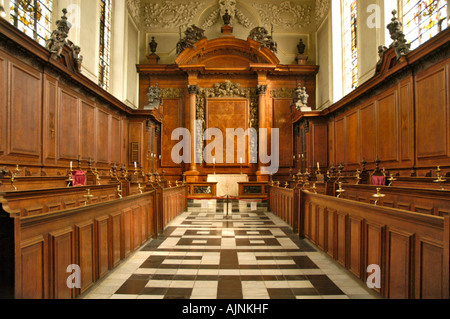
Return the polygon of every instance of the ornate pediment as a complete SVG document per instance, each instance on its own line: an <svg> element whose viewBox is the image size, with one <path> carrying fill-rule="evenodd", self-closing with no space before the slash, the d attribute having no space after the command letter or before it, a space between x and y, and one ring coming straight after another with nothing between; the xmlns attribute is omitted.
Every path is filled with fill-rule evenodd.
<svg viewBox="0 0 450 319"><path fill-rule="evenodd" d="M260 64L278 65L280 62L274 53L269 49L261 46L259 42L249 39L246 41L234 38L219 38L210 41L203 39L196 43L194 47L185 50L180 54L175 63L180 66L194 65L208 69L222 69L237 70L250 69L250 65L255 63Z"/></svg>

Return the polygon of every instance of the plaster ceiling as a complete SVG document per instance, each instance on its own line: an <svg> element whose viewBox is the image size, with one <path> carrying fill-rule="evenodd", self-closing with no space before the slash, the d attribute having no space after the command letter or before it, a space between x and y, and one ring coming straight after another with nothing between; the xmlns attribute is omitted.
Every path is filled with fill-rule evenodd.
<svg viewBox="0 0 450 319"><path fill-rule="evenodd" d="M314 32L325 17L330 7L330 0L299 0L295 1L255 0L248 1L230 0L210 0L206 1L194 0L166 0L162 1L148 0L127 0L129 11L141 31L145 32L178 33L189 25L195 24L207 31L213 27L222 24L222 18L226 8L232 16L232 25L250 30L258 26L263 26L270 30L285 33Z"/></svg>

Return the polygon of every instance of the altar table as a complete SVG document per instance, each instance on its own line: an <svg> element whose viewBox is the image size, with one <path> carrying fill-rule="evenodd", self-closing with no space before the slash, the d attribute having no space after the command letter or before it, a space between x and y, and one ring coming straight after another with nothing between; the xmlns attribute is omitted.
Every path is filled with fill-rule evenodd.
<svg viewBox="0 0 450 319"><path fill-rule="evenodd" d="M248 182L249 180L248 175L241 174L239 175L227 175L213 174L208 176L207 182L217 182L217 196L222 197L228 195L228 196L237 197L239 196L239 182Z"/></svg>

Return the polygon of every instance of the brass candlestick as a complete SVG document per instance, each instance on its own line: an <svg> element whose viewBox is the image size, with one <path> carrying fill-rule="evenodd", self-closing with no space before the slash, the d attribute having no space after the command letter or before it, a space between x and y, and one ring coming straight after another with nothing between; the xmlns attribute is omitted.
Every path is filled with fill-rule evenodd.
<svg viewBox="0 0 450 319"><path fill-rule="evenodd" d="M172 184L170 180L168 183L169 188L172 188Z"/></svg>
<svg viewBox="0 0 450 319"><path fill-rule="evenodd" d="M358 169L356 173L356 181L357 179L356 185L360 185L359 184L361 180L361 176L360 178L361 171Z"/></svg>
<svg viewBox="0 0 450 319"><path fill-rule="evenodd" d="M377 188L377 194L373 195L374 198L377 198L376 202L375 200L375 205L377 205L379 200L385 197L387 195L381 194L381 188Z"/></svg>
<svg viewBox="0 0 450 319"><path fill-rule="evenodd" d="M437 169L437 179L433 181L436 183L439 183L441 187L441 190L445 190L445 189L442 184L442 183L448 181L442 177L440 173L441 171L440 166L438 166Z"/></svg>
<svg viewBox="0 0 450 319"><path fill-rule="evenodd" d="M285 189L287 189L289 185L289 183L287 181L285 184Z"/></svg>
<svg viewBox="0 0 450 319"><path fill-rule="evenodd" d="M396 180L394 176L391 172L389 179L388 177L389 184L388 187L391 187L393 182L396 181L397 181L397 178Z"/></svg>
<svg viewBox="0 0 450 319"><path fill-rule="evenodd" d="M340 197L345 191L342 187L342 182L340 182L338 183L339 187L339 188L336 192L338 193L337 198L341 198Z"/></svg>
<svg viewBox="0 0 450 319"><path fill-rule="evenodd" d="M15 178L15 174L14 171L11 175L11 180L10 178L11 184L12 188L13 186L14 191L17 191L17 188L14 184Z"/></svg>
<svg viewBox="0 0 450 319"><path fill-rule="evenodd" d="M141 195L142 193L143 195L143 189L140 183L138 185L138 189Z"/></svg>
<svg viewBox="0 0 450 319"><path fill-rule="evenodd" d="M90 193L90 189L87 189L87 194L82 197L85 197L86 198L85 205L86 207L88 203L92 197L93 197L95 196Z"/></svg>
<svg viewBox="0 0 450 319"><path fill-rule="evenodd" d="M314 193L314 194L318 194L317 191L316 183L313 183L313 184L312 188L311 188Z"/></svg>
<svg viewBox="0 0 450 319"><path fill-rule="evenodd" d="M99 185L100 185L100 181L101 179L98 172L97 168L95 168L94 173L96 177L96 184Z"/></svg>
<svg viewBox="0 0 450 319"><path fill-rule="evenodd" d="M68 182L67 187L70 187L73 182L72 174L72 170L69 170L68 175L68 179L66 181Z"/></svg>
<svg viewBox="0 0 450 319"><path fill-rule="evenodd" d="M117 188L117 193L119 197L119 198L123 198L122 195L122 190L120 185L118 185Z"/></svg>
<svg viewBox="0 0 450 319"><path fill-rule="evenodd" d="M277 187L280 187L280 183L281 185L280 181L277 181L276 184Z"/></svg>

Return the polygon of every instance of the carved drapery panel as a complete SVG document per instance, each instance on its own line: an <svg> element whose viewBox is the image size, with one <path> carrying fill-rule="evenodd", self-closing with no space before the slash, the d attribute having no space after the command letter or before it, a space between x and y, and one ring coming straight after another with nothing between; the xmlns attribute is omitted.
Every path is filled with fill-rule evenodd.
<svg viewBox="0 0 450 319"><path fill-rule="evenodd" d="M294 99L298 96L297 95L296 89L282 88L278 89L271 90L271 98L274 99Z"/></svg>
<svg viewBox="0 0 450 319"><path fill-rule="evenodd" d="M179 99L184 98L184 96L185 92L183 88L163 88L165 89L161 89L160 96L163 99Z"/></svg>

